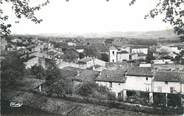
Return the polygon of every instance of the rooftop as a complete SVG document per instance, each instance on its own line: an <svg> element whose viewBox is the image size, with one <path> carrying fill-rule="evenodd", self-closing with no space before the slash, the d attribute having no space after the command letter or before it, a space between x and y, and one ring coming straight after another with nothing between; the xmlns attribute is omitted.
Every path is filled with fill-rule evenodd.
<svg viewBox="0 0 184 116"><path fill-rule="evenodd" d="M114 46L112 46L108 49L112 50L116 50L118 49Z"/></svg>
<svg viewBox="0 0 184 116"><path fill-rule="evenodd" d="M132 67L128 69L127 74L129 76L153 76L152 68L150 67Z"/></svg>
<svg viewBox="0 0 184 116"><path fill-rule="evenodd" d="M86 57L81 59L80 58L79 63L86 63L92 60L92 58L90 57Z"/></svg>
<svg viewBox="0 0 184 116"><path fill-rule="evenodd" d="M167 71L159 71L161 72L156 72L156 74L154 80L154 81L158 81L165 82L165 81L170 82L180 82L180 81L184 83L184 73L177 72Z"/></svg>
<svg viewBox="0 0 184 116"><path fill-rule="evenodd" d="M99 81L112 82L124 83L126 79L125 76L125 70L119 69L117 70L103 70L100 75L96 78L96 81Z"/></svg>
<svg viewBox="0 0 184 116"><path fill-rule="evenodd" d="M124 50L123 51L119 51L118 54L127 54L128 52Z"/></svg>

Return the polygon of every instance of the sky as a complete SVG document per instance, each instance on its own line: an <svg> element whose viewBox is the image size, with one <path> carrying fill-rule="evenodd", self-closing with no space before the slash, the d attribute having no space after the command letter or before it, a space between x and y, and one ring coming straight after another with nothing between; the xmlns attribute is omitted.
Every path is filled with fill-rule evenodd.
<svg viewBox="0 0 184 116"><path fill-rule="evenodd" d="M10 7L9 10L7 4L6 9L11 17L10 16L10 21L13 25L12 29L12 33L19 34L68 34L70 33L75 34L98 33L120 32L139 31L153 31L170 29L171 27L170 25L163 22L162 23L161 16L154 19L144 19L144 15L148 13L152 8L154 8L157 0L137 0L134 6L129 6L129 2L132 0L110 0L107 3L106 0L70 0L67 2L64 0L50 0L50 2L47 6L43 7L40 11L36 12L36 16L43 19L43 22L40 24L36 24L24 18L20 20L19 19L20 23L16 24L17 23L13 23L18 20L13 15ZM31 0L33 4L37 4L36 0Z"/></svg>

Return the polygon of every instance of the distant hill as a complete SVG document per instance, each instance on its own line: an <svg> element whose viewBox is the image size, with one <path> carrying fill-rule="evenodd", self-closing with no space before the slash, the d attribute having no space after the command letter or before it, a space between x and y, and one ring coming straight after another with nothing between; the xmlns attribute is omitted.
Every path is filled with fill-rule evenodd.
<svg viewBox="0 0 184 116"><path fill-rule="evenodd" d="M156 31L140 32L115 32L99 33L94 33L78 34L69 33L67 34L62 34L58 33L52 34L54 33L50 34L49 33L47 34L42 34L44 33L37 35L27 35L30 36L36 36L47 37L45 38L50 37L69 38L85 38L83 39L88 38L123 38L121 37L125 38L129 38L134 39L132 38L139 39L165 39L174 40L178 39L178 35L175 34L173 30L163 30L161 31Z"/></svg>
<svg viewBox="0 0 184 116"><path fill-rule="evenodd" d="M179 36L175 34L173 30L164 30L162 31L156 31L142 32L127 32L123 34L124 36L130 38L128 37L135 38L150 39L160 38L173 39L177 39L178 37Z"/></svg>

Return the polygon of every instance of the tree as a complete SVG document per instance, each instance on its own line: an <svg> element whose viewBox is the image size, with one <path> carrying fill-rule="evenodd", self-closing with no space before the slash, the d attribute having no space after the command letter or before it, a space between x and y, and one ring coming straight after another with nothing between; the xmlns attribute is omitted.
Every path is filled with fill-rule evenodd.
<svg viewBox="0 0 184 116"><path fill-rule="evenodd" d="M31 74L36 76L36 78L40 79L44 79L45 77L45 71L43 67L41 66L33 65L35 66L31 67Z"/></svg>
<svg viewBox="0 0 184 116"><path fill-rule="evenodd" d="M56 66L52 66L48 67L48 69L46 71L46 83L47 85L51 85L53 83L57 80L61 78L62 78L60 71Z"/></svg>
<svg viewBox="0 0 184 116"><path fill-rule="evenodd" d="M155 57L153 56L153 52L148 52L147 56L146 57L146 61L149 63L151 63L152 60L155 60Z"/></svg>
<svg viewBox="0 0 184 116"><path fill-rule="evenodd" d="M49 86L49 90L46 92L51 95L54 94L55 94L59 97L64 95L65 94L64 85L64 81L62 80L58 80L60 81L56 82Z"/></svg>
<svg viewBox="0 0 184 116"><path fill-rule="evenodd" d="M184 0L159 0L154 9L151 9L149 13L146 16L145 14L145 19L148 18L154 18L159 15L162 14L164 14L164 18L162 20L167 23L169 23L173 26L175 33L181 36L182 39L184 35L184 6L183 8L184 4ZM130 4L129 4L130 6L135 3L136 0L131 0Z"/></svg>
<svg viewBox="0 0 184 116"><path fill-rule="evenodd" d="M4 4L8 3L10 4L12 9L14 12L16 17L19 19L23 17L28 19L36 23L40 23L42 20L43 19L39 19L35 16L35 12L39 10L44 6L46 6L49 2L49 0L47 0L43 3L37 4L39 5L31 6L30 4L30 0L0 0L0 5L4 5ZM11 32L10 29L12 25L8 23L7 22L7 21L9 17L7 14L4 14L4 11L1 6L0 11L0 23L1 21L0 28L0 36L8 36L10 33Z"/></svg>
<svg viewBox="0 0 184 116"><path fill-rule="evenodd" d="M83 85L82 83L76 91L76 93L82 96L89 97L93 92L97 85L93 83L83 83Z"/></svg>
<svg viewBox="0 0 184 116"><path fill-rule="evenodd" d="M91 46L87 46L84 50L85 55L91 57L98 57L99 59L100 55L95 47Z"/></svg>
<svg viewBox="0 0 184 116"><path fill-rule="evenodd" d="M10 52L6 54L4 59L2 60L1 65L1 75L2 87L9 87L10 84L12 86L15 85L18 80L22 79L22 78L24 74L25 66L23 62L20 58L19 54L16 52Z"/></svg>
<svg viewBox="0 0 184 116"><path fill-rule="evenodd" d="M184 64L184 57L183 59L184 55L184 50L183 50L178 54L177 55L174 59L175 62L179 64Z"/></svg>
<svg viewBox="0 0 184 116"><path fill-rule="evenodd" d="M175 32L183 38L184 34L184 9L183 4L184 6L184 0L159 0L157 4L154 9L149 10L151 11L144 17L146 18L150 17L153 18L161 14L164 14L165 16L163 19L164 22L170 23L173 27ZM29 0L0 0L0 4L9 3L14 11L17 18L25 17L26 18L36 23L40 23L42 20L43 19L39 19L35 16L35 12L41 9L41 8L49 3L49 0L46 0L45 2L32 7L29 3L31 1ZM7 24L6 22L8 18L9 17L5 14L4 13L2 8L0 8L0 23L1 21L0 28L1 36L6 36L11 33L10 32L11 24ZM136 0L131 0L129 5L130 5L134 4ZM110 0L106 0L108 1Z"/></svg>
<svg viewBox="0 0 184 116"><path fill-rule="evenodd" d="M101 60L108 62L109 60L109 55L105 53L102 53L101 56Z"/></svg>
<svg viewBox="0 0 184 116"><path fill-rule="evenodd" d="M73 49L68 49L66 50L65 51L63 56L63 60L68 62L72 62L77 61L75 60L79 58L79 53Z"/></svg>

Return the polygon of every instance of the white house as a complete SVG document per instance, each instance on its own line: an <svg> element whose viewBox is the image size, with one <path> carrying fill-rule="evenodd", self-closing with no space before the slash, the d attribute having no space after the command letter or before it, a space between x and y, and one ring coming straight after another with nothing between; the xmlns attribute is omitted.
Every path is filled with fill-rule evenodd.
<svg viewBox="0 0 184 116"><path fill-rule="evenodd" d="M157 60L153 60L153 64L173 64L174 62L170 60L172 59L155 59Z"/></svg>
<svg viewBox="0 0 184 116"><path fill-rule="evenodd" d="M126 75L126 88L125 88L126 90L137 91L151 92L152 88L153 73L151 68L149 67L131 67L133 68L129 68Z"/></svg>
<svg viewBox="0 0 184 116"><path fill-rule="evenodd" d="M125 79L126 81L125 75L125 71L121 69L122 70L118 69L116 70L103 70L96 79L95 82L100 85L104 86L108 88L113 92L115 93L116 97L121 97L122 95L122 91L124 90L125 86Z"/></svg>
<svg viewBox="0 0 184 116"><path fill-rule="evenodd" d="M130 60L130 56L128 51L127 50L129 49L122 49L124 48L120 49L115 48L117 47L111 46L109 49L109 61L112 62L118 62L129 61Z"/></svg>
<svg viewBox="0 0 184 116"><path fill-rule="evenodd" d="M24 63L25 65L26 70L27 69L30 68L35 65L39 66L39 65L43 67L43 68L47 67L45 65L45 59L40 57L34 57L28 60L28 61Z"/></svg>
<svg viewBox="0 0 184 116"><path fill-rule="evenodd" d="M175 53L179 53L180 51L178 47L176 46L170 46L171 51Z"/></svg>
<svg viewBox="0 0 184 116"><path fill-rule="evenodd" d="M97 66L105 67L106 63L106 62L96 58L88 57L84 57L86 58L81 59L78 61L79 67L84 69L93 67L99 65Z"/></svg>
<svg viewBox="0 0 184 116"><path fill-rule="evenodd" d="M145 60L147 56L146 54L142 53L133 53L130 55L130 59L133 60Z"/></svg>
<svg viewBox="0 0 184 116"><path fill-rule="evenodd" d="M125 94L128 96L124 98L129 98L131 96L137 95L147 100L148 102L153 103L153 97L152 88L153 74L152 69L149 67L131 67L133 68L129 68L127 72L126 77L125 87L124 94Z"/></svg>
<svg viewBox="0 0 184 116"><path fill-rule="evenodd" d="M128 52L126 51L121 51L117 52L117 61L120 62L125 61L129 61L129 57L130 57Z"/></svg>
<svg viewBox="0 0 184 116"><path fill-rule="evenodd" d="M156 72L154 79L153 85L153 87L154 85L153 92L162 93L172 93L172 94L176 93L180 93L181 91L181 85L180 80L182 79L180 79L182 75L178 72L164 71L161 72L162 71Z"/></svg>
<svg viewBox="0 0 184 116"><path fill-rule="evenodd" d="M151 63L143 63L138 65L140 66L138 67L151 67L152 66Z"/></svg>
<svg viewBox="0 0 184 116"><path fill-rule="evenodd" d="M76 43L72 42L68 42L67 45L70 46L76 46Z"/></svg>
<svg viewBox="0 0 184 116"><path fill-rule="evenodd" d="M131 53L141 53L148 54L148 48L147 47L137 46L132 46L131 49Z"/></svg>

